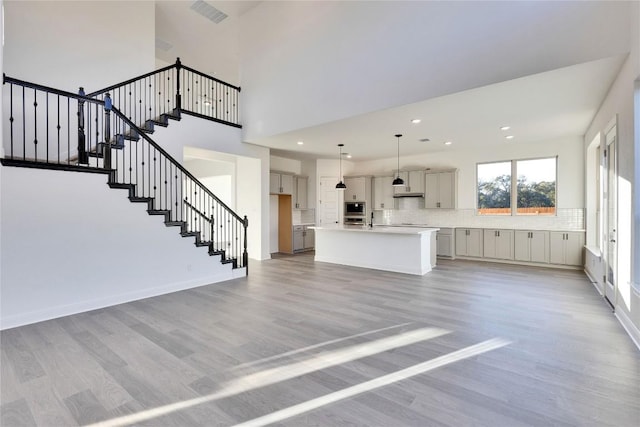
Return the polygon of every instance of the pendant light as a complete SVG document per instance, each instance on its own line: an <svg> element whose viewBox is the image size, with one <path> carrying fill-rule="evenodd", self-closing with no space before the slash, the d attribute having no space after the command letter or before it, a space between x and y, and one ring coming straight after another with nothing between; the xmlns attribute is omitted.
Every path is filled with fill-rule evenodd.
<svg viewBox="0 0 640 427"><path fill-rule="evenodd" d="M397 176L393 181L391 185L395 187L404 186L404 182L402 178L400 178L399 171L400 173L399 162L399 149L400 137L402 137L402 134L396 134L395 137L397 138L398 150L398 163Z"/></svg>
<svg viewBox="0 0 640 427"><path fill-rule="evenodd" d="M340 180L338 184L337 183L335 189L340 190L345 190L346 186L342 179L342 165L341 167L342 159L342 147L345 145L341 143L342 144L338 144L338 145L340 152L339 156L340 168L340 173L339 178Z"/></svg>

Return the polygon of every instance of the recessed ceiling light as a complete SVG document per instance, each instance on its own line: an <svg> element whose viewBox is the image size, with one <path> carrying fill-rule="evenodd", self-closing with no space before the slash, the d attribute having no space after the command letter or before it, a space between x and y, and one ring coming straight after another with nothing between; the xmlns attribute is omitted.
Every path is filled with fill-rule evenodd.
<svg viewBox="0 0 640 427"><path fill-rule="evenodd" d="M297 145L302 145L305 143L303 141L299 141L298 140Z"/></svg>
<svg viewBox="0 0 640 427"><path fill-rule="evenodd" d="M421 119L413 119L412 118L411 123L416 124L420 123L421 121Z"/></svg>
<svg viewBox="0 0 640 427"><path fill-rule="evenodd" d="M210 106L211 105L211 101L207 100L206 100L202 103L206 106Z"/></svg>
<svg viewBox="0 0 640 427"><path fill-rule="evenodd" d="M350 159L352 158L352 155L348 154L345 156Z"/></svg>
<svg viewBox="0 0 640 427"><path fill-rule="evenodd" d="M443 145L452 145L452 141L447 141L443 143L445 144Z"/></svg>
<svg viewBox="0 0 640 427"><path fill-rule="evenodd" d="M510 140L514 138L514 137L513 135L509 135L505 137L506 139Z"/></svg>
<svg viewBox="0 0 640 427"><path fill-rule="evenodd" d="M510 126L502 126L500 129L503 131L509 130L510 128Z"/></svg>

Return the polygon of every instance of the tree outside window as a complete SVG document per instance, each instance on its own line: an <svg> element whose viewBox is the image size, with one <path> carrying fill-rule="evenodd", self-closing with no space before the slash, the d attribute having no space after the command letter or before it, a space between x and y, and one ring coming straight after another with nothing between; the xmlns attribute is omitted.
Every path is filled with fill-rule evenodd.
<svg viewBox="0 0 640 427"><path fill-rule="evenodd" d="M478 215L556 215L556 170L557 158L549 158L477 164L477 173ZM514 195L511 191L513 187L517 188ZM512 206L517 207L513 213Z"/></svg>
<svg viewBox="0 0 640 427"><path fill-rule="evenodd" d="M496 163L477 164L478 194L478 214L485 215L511 215L511 162L496 162Z"/></svg>
<svg viewBox="0 0 640 427"><path fill-rule="evenodd" d="M518 177L517 188L517 214L522 215L555 215L556 211L556 157L552 158L516 161L516 168Z"/></svg>

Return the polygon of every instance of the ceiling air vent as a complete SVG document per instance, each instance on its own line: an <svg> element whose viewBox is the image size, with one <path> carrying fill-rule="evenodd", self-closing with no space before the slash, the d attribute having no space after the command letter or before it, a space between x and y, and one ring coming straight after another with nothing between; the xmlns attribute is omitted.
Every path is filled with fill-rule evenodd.
<svg viewBox="0 0 640 427"><path fill-rule="evenodd" d="M431 140L428 138L423 138L418 140L421 142L428 142Z"/></svg>
<svg viewBox="0 0 640 427"><path fill-rule="evenodd" d="M194 1L190 8L213 22L217 24L219 23L228 17L228 15L206 2L202 0Z"/></svg>

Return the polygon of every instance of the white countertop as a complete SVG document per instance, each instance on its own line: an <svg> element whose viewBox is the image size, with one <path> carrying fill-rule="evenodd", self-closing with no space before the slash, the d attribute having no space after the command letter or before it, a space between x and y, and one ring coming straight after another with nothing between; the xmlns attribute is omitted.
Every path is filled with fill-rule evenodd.
<svg viewBox="0 0 640 427"><path fill-rule="evenodd" d="M373 227L365 226L351 226L341 225L319 226L309 227L318 230L340 231L353 232L396 234L418 234L435 232L439 230L439 228L428 227L410 226L405 227L401 226L393 226L391 227L382 225L378 226L374 225Z"/></svg>

